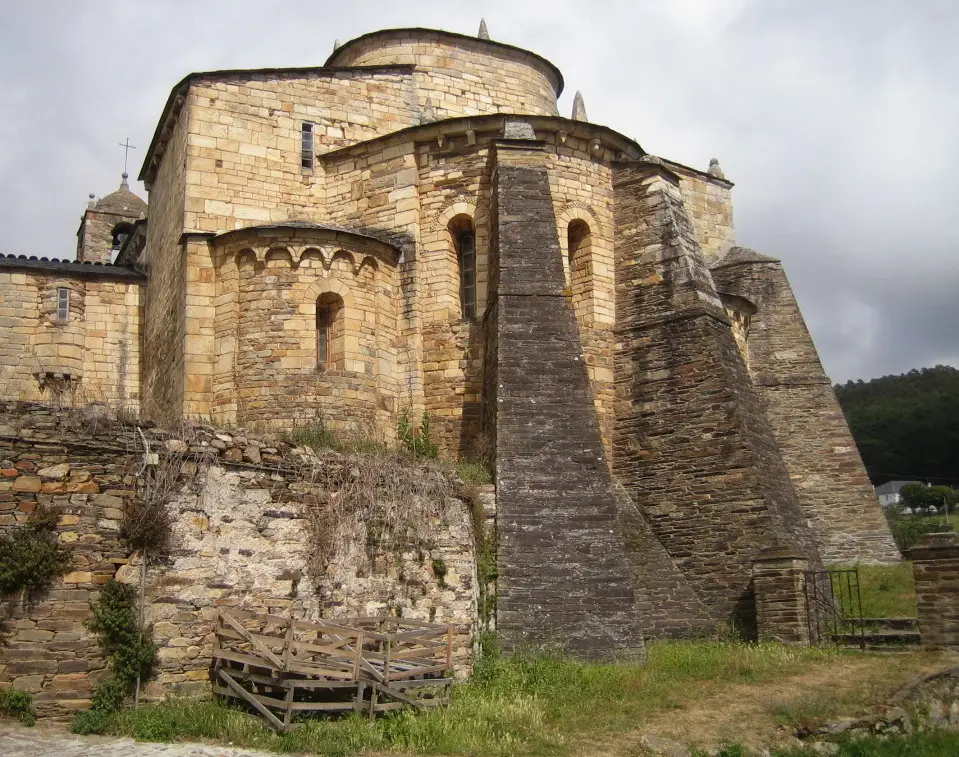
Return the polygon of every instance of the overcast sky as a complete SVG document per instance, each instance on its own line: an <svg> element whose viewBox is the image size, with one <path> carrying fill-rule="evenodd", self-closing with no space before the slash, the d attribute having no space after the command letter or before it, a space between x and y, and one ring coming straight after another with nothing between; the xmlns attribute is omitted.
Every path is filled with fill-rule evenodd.
<svg viewBox="0 0 959 757"><path fill-rule="evenodd" d="M130 174L135 177L171 87L190 71L217 69L322 65L334 44L382 27L423 26L474 34L484 15L492 38L533 50L557 64L567 80L560 111L568 116L574 91L582 89L589 117L636 139L647 151L704 169L715 156L732 182L738 243L783 259L830 377L839 382L945 363L959 366L959 0L583 0L440 2L302 2L235 0L35 0L29 4L0 0L0 252L73 259L76 230L89 192L104 195L118 188L125 137L140 148L131 152Z"/></svg>

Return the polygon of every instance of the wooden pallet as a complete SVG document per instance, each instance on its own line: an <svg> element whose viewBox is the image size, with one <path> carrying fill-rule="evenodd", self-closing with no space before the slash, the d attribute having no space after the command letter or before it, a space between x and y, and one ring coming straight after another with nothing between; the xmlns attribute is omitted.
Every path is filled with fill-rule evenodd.
<svg viewBox="0 0 959 757"><path fill-rule="evenodd" d="M214 657L214 693L244 701L277 730L290 730L293 713L313 712L365 711L372 715L409 706L419 709L448 704L452 670L452 627L388 617L343 618L319 622L231 609L221 609L216 622Z"/></svg>

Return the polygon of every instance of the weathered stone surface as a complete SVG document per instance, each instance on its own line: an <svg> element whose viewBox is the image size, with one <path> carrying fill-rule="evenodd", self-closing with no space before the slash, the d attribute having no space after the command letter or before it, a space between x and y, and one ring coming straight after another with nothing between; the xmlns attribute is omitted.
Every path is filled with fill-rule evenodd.
<svg viewBox="0 0 959 757"><path fill-rule="evenodd" d="M802 509L823 559L827 564L881 563L901 560L858 452L780 262L741 248L735 248L712 265L712 273L730 316L740 324L741 345L753 383L762 400Z"/></svg>
<svg viewBox="0 0 959 757"><path fill-rule="evenodd" d="M494 409L499 560L497 627L509 648L555 643L577 654L597 658L643 654L643 641L621 535L617 525L615 492L605 458L573 310L566 299L548 176L535 144L527 150L504 145L497 148L494 178L493 316L487 326L495 339L495 352L488 344L487 353L495 356L495 399L488 398Z"/></svg>
<svg viewBox="0 0 959 757"><path fill-rule="evenodd" d="M617 320L621 343L616 358L617 400L614 471L632 498L646 512L651 528L716 620L733 619L748 633L754 631L755 609L751 586L752 560L763 547L790 546L818 562L818 556L758 397L755 393L682 201L678 179L662 165L623 166L615 173L617 234L625 241L617 247Z"/></svg>
<svg viewBox="0 0 959 757"><path fill-rule="evenodd" d="M332 541L334 548L325 573L316 581L309 571L311 541L303 503L317 486L297 472L302 463L320 464L320 457L302 458L287 445L267 445L253 437L231 438L218 455L246 448L278 459L268 467L246 463L239 471L217 466L215 455L193 469L179 468L191 483L173 498L174 541L170 555L147 571L147 618L161 647L161 690L195 691L208 685L212 651L212 630L219 607L237 606L310 618L395 613L411 618L455 625L454 658L459 669L468 668L476 626L477 592L472 516L467 504L456 498L444 503L427 547L412 547L397 554L379 554L362 522L346 519ZM142 444L134 426L108 428L100 435L71 427L72 414L38 405L0 403L0 419L10 418L27 433L16 440L0 439L0 460L36 463L41 471L66 458L73 469L90 471L89 483L105 493L64 495L56 536L73 557L72 570L3 626L9 641L0 647L0 685L14 681L37 694L38 714L62 716L89 704L90 687L108 673L95 637L86 626L98 588L116 573L118 579L139 584L141 556L128 550L118 539L119 518L138 488L129 473L142 468ZM212 428L192 428L188 447L201 447L215 438ZM53 497L39 492L18 493L18 506L25 510ZM143 429L151 449L163 449L164 437ZM446 570L443 582L438 582L433 560L442 560ZM338 470L344 460L334 455L328 463ZM0 522L0 534L17 524ZM490 508L495 510L495 499L490 491Z"/></svg>
<svg viewBox="0 0 959 757"><path fill-rule="evenodd" d="M71 468L68 463L62 463L37 470L37 475L42 478L59 480L67 477L70 473Z"/></svg>

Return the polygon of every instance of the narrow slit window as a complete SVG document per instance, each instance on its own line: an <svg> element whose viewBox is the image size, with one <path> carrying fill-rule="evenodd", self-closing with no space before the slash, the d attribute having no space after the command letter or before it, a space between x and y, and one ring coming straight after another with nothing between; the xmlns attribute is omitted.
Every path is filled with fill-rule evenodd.
<svg viewBox="0 0 959 757"><path fill-rule="evenodd" d="M463 319L474 319L476 314L476 266L475 243L475 234L472 229L460 231L457 236L457 244L459 256L460 280L460 296Z"/></svg>
<svg viewBox="0 0 959 757"><path fill-rule="evenodd" d="M312 169L314 166L314 123L304 122L301 126L301 166L305 169Z"/></svg>
<svg viewBox="0 0 959 757"><path fill-rule="evenodd" d="M61 287L57 289L57 318L58 322L65 323L69 321L70 307L70 288Z"/></svg>
<svg viewBox="0 0 959 757"><path fill-rule="evenodd" d="M316 315L317 357L317 367L322 368L327 367L329 361L330 327L331 315L329 310L325 308L318 308Z"/></svg>

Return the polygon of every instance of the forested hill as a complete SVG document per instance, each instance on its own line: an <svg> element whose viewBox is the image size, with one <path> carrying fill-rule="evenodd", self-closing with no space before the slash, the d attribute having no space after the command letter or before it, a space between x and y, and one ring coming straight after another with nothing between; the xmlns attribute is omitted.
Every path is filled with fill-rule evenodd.
<svg viewBox="0 0 959 757"><path fill-rule="evenodd" d="M894 376L885 376L865 382L861 380L835 386L836 393L873 483L877 485L892 479L916 479L938 484L959 485L959 370L946 366L937 366Z"/></svg>

